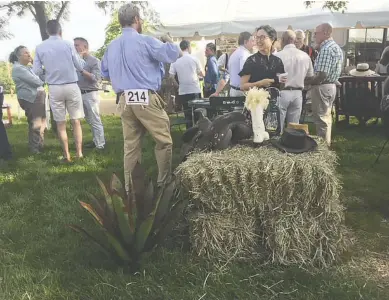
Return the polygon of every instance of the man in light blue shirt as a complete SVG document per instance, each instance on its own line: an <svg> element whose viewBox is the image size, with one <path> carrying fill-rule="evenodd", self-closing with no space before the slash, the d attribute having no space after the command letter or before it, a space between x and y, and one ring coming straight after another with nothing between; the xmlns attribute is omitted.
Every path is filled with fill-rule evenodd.
<svg viewBox="0 0 389 300"><path fill-rule="evenodd" d="M47 23L47 31L50 37L37 46L35 56L33 67L33 72L39 76L45 73L45 80L49 87L49 92L50 104L54 119L57 123L58 134L63 150L64 157L63 162L71 162L71 157L69 152L67 132L66 131L66 111L68 112L73 126L73 130L76 147L76 157L83 158L82 147L82 131L80 121L84 117L83 104L80 90L77 84L78 78L76 69L82 74L84 63L76 51L73 43L63 40L61 26L57 20L49 20Z"/></svg>
<svg viewBox="0 0 389 300"><path fill-rule="evenodd" d="M161 81L164 74L163 63L173 63L180 57L181 51L168 37L164 38L165 43L149 36L142 35L142 21L137 7L130 3L122 6L118 12L118 17L122 30L122 35L117 38L109 44L102 60L102 76L110 80L113 88L118 95L123 129L124 145L124 170L126 191L129 191L129 185L130 175L136 163L141 161L141 140L147 130L156 141L155 153L159 171L157 182L159 186L168 181L171 174L172 146L172 139L170 133L170 124L169 119L164 109L166 102L155 92L161 88Z"/></svg>
<svg viewBox="0 0 389 300"><path fill-rule="evenodd" d="M249 56L250 56L254 46L255 42L254 38L251 33L247 32L243 32L239 34L238 43L238 47L231 56L229 62L228 68L230 73L230 97L237 97L244 96L244 92L240 90L240 78L239 73L242 71L244 64Z"/></svg>

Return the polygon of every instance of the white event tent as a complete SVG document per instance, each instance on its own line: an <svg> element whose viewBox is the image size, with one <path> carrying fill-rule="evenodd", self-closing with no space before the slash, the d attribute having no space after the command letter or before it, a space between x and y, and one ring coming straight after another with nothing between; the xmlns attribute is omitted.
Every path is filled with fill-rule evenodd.
<svg viewBox="0 0 389 300"><path fill-rule="evenodd" d="M212 39L220 35L236 35L243 31L250 31L261 25L269 24L280 32L284 31L289 27L295 29L312 30L319 24L325 22L331 23L334 28L341 29L358 28L389 27L389 1L376 0L372 1L349 1L346 13L336 12L332 13L328 10L322 10L320 0L310 9L305 8L304 1L287 1L233 0L207 0L189 1L183 0L175 2L174 7L167 12L161 13L161 19L164 26L159 27L153 34L158 35L169 33L172 37L194 39L208 38ZM164 1L151 1L158 11Z"/></svg>
<svg viewBox="0 0 389 300"><path fill-rule="evenodd" d="M389 0L350 0L345 13L337 12L333 13L322 9L323 1L316 1L311 8L306 8L302 0L273 0L269 1L259 0L175 0L149 0L160 16L163 25L151 34L157 36L169 34L178 41L183 38L194 41L198 41L192 52L200 61L203 67L205 63L204 50L207 42L215 39L220 36L237 35L243 31L253 31L258 26L268 24L274 27L280 36L287 28L309 30L313 31L316 26L324 22L331 23L335 29L333 33L334 39L341 47L346 46L348 39L361 42L368 41L382 41L383 35L383 30L364 30L368 28L376 28L389 27ZM348 32L353 28L362 29Z"/></svg>

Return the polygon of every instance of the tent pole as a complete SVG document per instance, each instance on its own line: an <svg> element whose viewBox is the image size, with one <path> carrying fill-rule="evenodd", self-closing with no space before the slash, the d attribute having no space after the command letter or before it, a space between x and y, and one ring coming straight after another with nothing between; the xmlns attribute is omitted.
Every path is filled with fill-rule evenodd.
<svg viewBox="0 0 389 300"><path fill-rule="evenodd" d="M365 45L364 58L364 62L368 61L367 60L367 30L368 30L366 27L365 32Z"/></svg>

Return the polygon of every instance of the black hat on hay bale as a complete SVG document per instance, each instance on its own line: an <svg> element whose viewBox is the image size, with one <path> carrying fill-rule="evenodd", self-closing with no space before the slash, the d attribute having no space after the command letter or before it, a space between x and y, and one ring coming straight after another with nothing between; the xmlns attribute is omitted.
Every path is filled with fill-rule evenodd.
<svg viewBox="0 0 389 300"><path fill-rule="evenodd" d="M286 128L283 133L280 139L271 141L272 145L284 152L297 154L311 151L316 150L317 144L315 140L308 136L305 130L299 129Z"/></svg>
<svg viewBox="0 0 389 300"><path fill-rule="evenodd" d="M217 117L211 122L208 118L204 117L199 120L195 127L188 129L184 134L182 138L184 143L181 150L181 154L182 160L185 160L190 153L195 150L205 151L218 150L224 150L241 140L250 138L252 134L252 128L247 124L245 115L240 112L232 112Z"/></svg>
<svg viewBox="0 0 389 300"><path fill-rule="evenodd" d="M220 150L227 149L231 145L231 141L236 141L242 139L249 138L251 135L251 129L246 122L246 118L245 115L239 112L232 112L217 117L213 121L208 131L205 131L203 135L199 139L197 143L196 148L203 150Z"/></svg>

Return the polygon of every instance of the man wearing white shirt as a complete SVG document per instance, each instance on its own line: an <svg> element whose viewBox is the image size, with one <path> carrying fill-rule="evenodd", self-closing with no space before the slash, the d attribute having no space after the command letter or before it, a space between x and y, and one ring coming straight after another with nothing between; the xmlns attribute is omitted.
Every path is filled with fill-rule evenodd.
<svg viewBox="0 0 389 300"><path fill-rule="evenodd" d="M303 51L297 49L295 45L296 35L292 30L287 30L282 37L282 44L283 50L276 53L275 55L282 59L285 71L288 74L284 89L281 91L280 100L280 110L281 132L282 132L284 128L285 118L287 123L299 123L302 107L303 98L302 96L302 92L304 88L304 81L306 77L311 77L314 75L312 62L309 56Z"/></svg>
<svg viewBox="0 0 389 300"><path fill-rule="evenodd" d="M182 57L172 64L171 64L169 73L173 78L177 75L179 86L179 99L182 105L183 105L185 117L187 121L187 128L193 127L192 120L192 116L189 110L188 101L196 99L201 97L201 91L199 81L199 76L204 77L204 73L201 67L200 62L195 56L191 55L191 50L190 41L184 40L180 42L180 47L183 53Z"/></svg>
<svg viewBox="0 0 389 300"><path fill-rule="evenodd" d="M240 78L239 74L242 70L243 66L247 59L252 53L253 48L255 43L251 33L247 32L242 32L239 36L238 42L239 46L230 57L228 65L228 68L230 76L230 96L233 97L244 96L244 92L240 90Z"/></svg>
<svg viewBox="0 0 389 300"><path fill-rule="evenodd" d="M218 84L221 85L225 86L229 79L229 73L228 66L230 55L226 52L220 56L217 61L218 69L219 69L220 79ZM236 50L234 49L229 53L232 53ZM221 82L222 79L225 82Z"/></svg>

